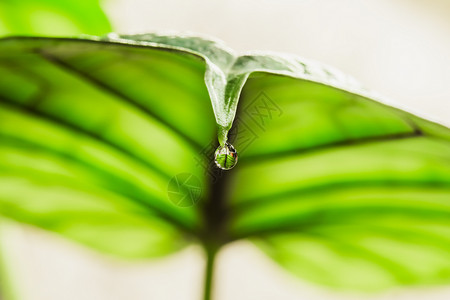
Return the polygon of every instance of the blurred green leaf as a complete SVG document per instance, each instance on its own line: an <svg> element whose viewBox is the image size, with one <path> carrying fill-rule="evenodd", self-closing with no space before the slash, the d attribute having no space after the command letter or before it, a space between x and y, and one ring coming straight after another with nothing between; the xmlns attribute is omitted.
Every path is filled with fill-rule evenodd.
<svg viewBox="0 0 450 300"><path fill-rule="evenodd" d="M0 3L0 35L32 35L63 36L85 34L91 34L95 35L104 34L111 31L111 27L107 18L100 6L99 1L93 0L2 0Z"/></svg>
<svg viewBox="0 0 450 300"><path fill-rule="evenodd" d="M209 98L203 83L204 66L197 58L172 52L79 40L29 39L6 39L1 42L0 59L0 168L2 176L0 183L1 212L8 217L52 230L104 251L126 257L144 257L157 255L178 249L186 243L181 235L197 230L201 221L198 211L193 208L180 209L167 200L167 182L176 174L187 171L202 179L202 169L197 168L194 158L201 146L211 141L215 127Z"/></svg>
<svg viewBox="0 0 450 300"><path fill-rule="evenodd" d="M196 37L148 34L139 36L112 36L94 40L28 38L11 38L0 40L0 211L7 217L54 231L104 252L130 258L151 257L175 251L192 241L219 246L240 239L250 239L277 262L302 278L332 287L376 290L398 285L448 283L450 278L450 130L383 103L374 95L362 89L350 78L328 67L287 55L254 53L238 56L220 43ZM186 173L194 175L201 182L200 201L195 207L177 207L168 198L168 185L177 175ZM232 142L239 154L239 162L232 171L220 172L211 160L218 142ZM183 192L192 193L191 184Z"/></svg>

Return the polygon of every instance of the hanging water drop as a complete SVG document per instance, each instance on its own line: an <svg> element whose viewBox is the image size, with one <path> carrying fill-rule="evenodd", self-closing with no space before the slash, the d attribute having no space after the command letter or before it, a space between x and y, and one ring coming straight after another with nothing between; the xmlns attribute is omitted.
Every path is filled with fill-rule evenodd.
<svg viewBox="0 0 450 300"><path fill-rule="evenodd" d="M219 146L215 152L215 162L217 166L218 167L223 170L229 170L233 168L237 163L238 159L238 157L237 153L235 149L231 144L227 143L226 142L223 146Z"/></svg>

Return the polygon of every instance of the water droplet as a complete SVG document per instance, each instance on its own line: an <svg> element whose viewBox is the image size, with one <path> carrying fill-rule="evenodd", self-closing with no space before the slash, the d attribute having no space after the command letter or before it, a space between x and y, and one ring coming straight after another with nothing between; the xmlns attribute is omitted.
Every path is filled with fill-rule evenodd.
<svg viewBox="0 0 450 300"><path fill-rule="evenodd" d="M226 142L223 146L219 146L215 152L215 162L218 167L223 170L229 170L233 168L237 163L238 159L238 157L237 153L235 149L231 144L227 143Z"/></svg>

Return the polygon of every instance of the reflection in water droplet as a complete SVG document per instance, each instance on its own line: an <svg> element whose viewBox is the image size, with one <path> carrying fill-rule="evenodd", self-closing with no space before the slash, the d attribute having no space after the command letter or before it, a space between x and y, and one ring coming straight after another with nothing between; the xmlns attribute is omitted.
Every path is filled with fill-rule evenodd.
<svg viewBox="0 0 450 300"><path fill-rule="evenodd" d="M226 142L223 146L219 146L215 152L215 162L218 167L223 170L229 170L233 168L237 163L238 159L237 153L235 149L231 144L227 143Z"/></svg>

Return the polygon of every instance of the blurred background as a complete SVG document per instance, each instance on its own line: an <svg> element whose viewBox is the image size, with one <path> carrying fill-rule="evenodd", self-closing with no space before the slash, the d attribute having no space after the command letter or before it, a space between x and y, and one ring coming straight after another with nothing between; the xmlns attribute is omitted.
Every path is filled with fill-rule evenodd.
<svg viewBox="0 0 450 300"><path fill-rule="evenodd" d="M222 1L200 0L108 0L100 1L0 0L0 35L28 35L77 36L81 34L101 35L111 31L123 33L140 33L157 30L177 30L198 32L220 38L237 51L255 50L269 50L293 53L331 65L358 79L364 86L392 99L399 105L428 118L450 125L450 1L446 0L313 0L232 0ZM102 256L50 233L26 226L9 223L2 226L1 245L6 267L10 273L10 287L16 291L21 300L63 300L82 299L89 300L200 299L204 260L201 248L193 246L161 260L138 263L123 262ZM216 300L323 299L450 299L450 287L399 289L372 296L331 291L299 280L287 274L247 242L237 242L228 246L219 254L216 278ZM79 14L84 15L80 22Z"/></svg>

